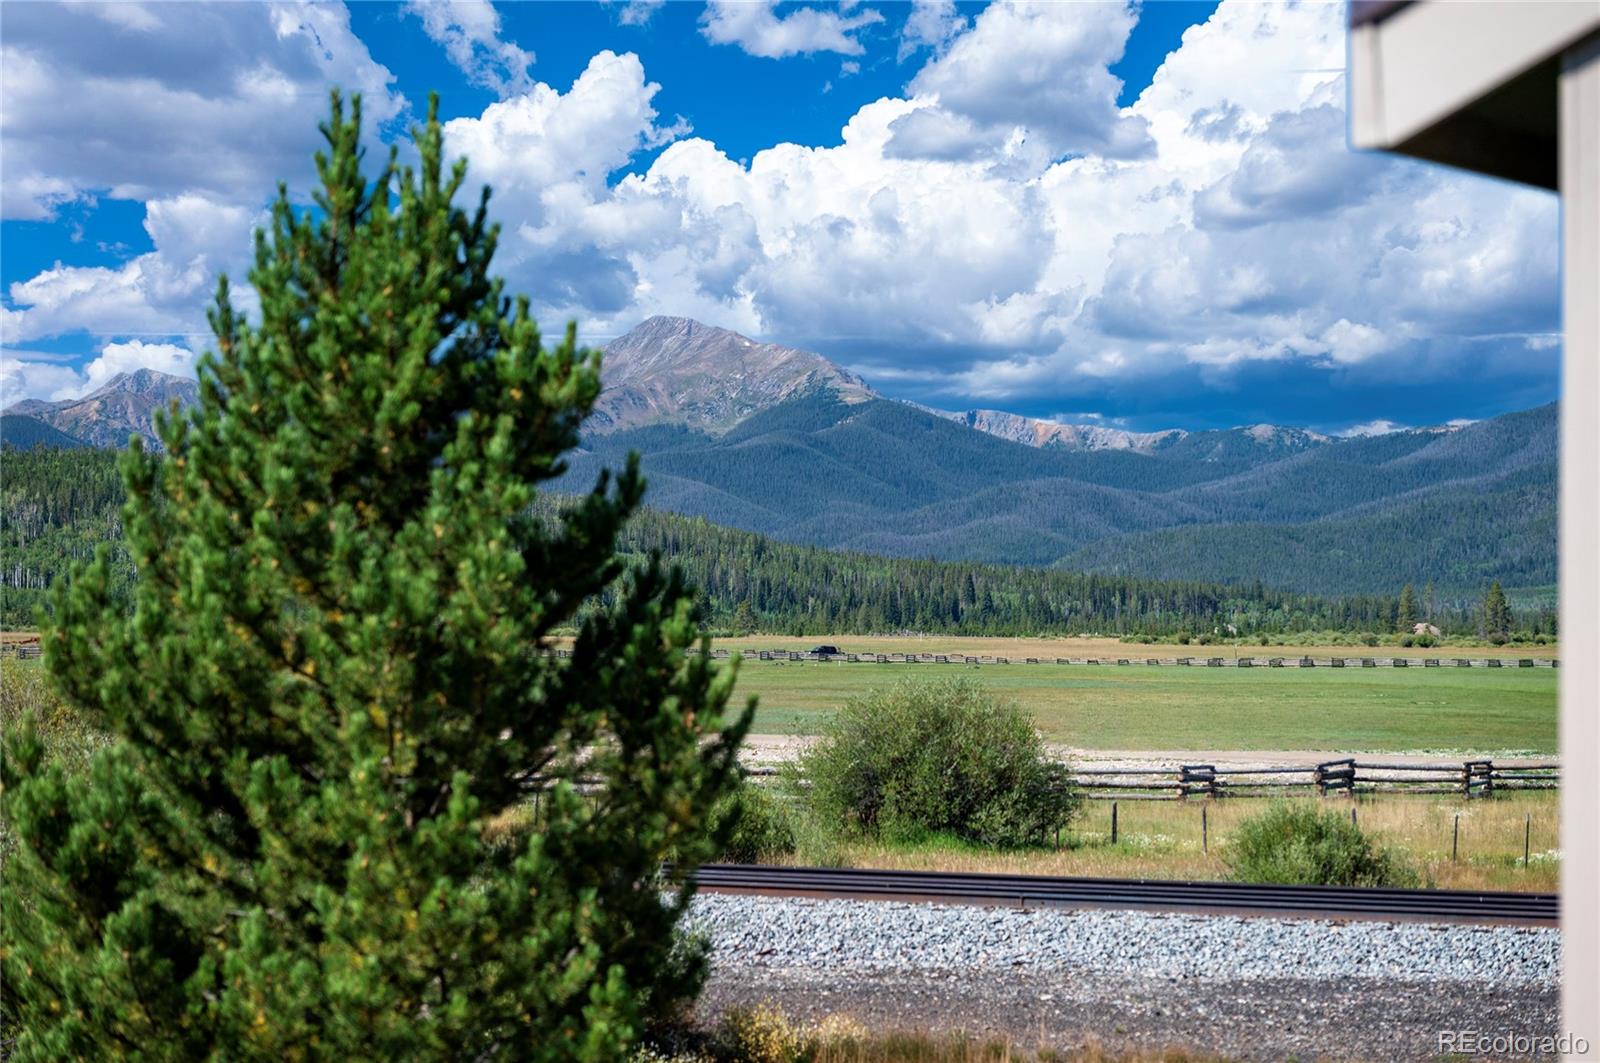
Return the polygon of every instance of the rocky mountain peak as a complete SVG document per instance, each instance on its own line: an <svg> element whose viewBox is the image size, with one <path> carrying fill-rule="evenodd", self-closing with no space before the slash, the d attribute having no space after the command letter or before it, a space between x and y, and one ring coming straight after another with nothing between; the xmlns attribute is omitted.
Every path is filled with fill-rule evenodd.
<svg viewBox="0 0 1600 1063"><path fill-rule="evenodd" d="M968 411L954 418L969 426L992 435L1033 446L1089 451L1120 450L1149 453L1187 434L1179 428L1145 433L1103 426L1063 423L1050 420L1032 418L1000 411L980 409Z"/></svg>
<svg viewBox="0 0 1600 1063"><path fill-rule="evenodd" d="M184 407L198 402L198 386L190 379L144 368L116 374L100 387L82 398L57 401L26 400L7 407L7 413L32 417L67 435L97 446L120 447L125 445L131 435L138 435L158 450L161 444L155 432L153 415L156 408L164 409L174 400Z"/></svg>
<svg viewBox="0 0 1600 1063"><path fill-rule="evenodd" d="M713 433L722 433L753 414L787 400L819 392L831 393L846 402L861 402L875 395L862 379L816 353L755 340L730 330L682 317L654 316L602 347L604 391L589 426L593 429L610 431L656 423L678 423Z"/></svg>
<svg viewBox="0 0 1600 1063"><path fill-rule="evenodd" d="M99 388L85 396L83 402L121 393L165 398L177 397L181 399L197 394L197 386L193 380L148 368L141 368L131 371L118 372Z"/></svg>
<svg viewBox="0 0 1600 1063"><path fill-rule="evenodd" d="M1262 423L1242 427L1238 429L1258 444L1269 447L1293 449L1301 449L1308 445L1328 443L1331 437L1307 429L1275 425Z"/></svg>

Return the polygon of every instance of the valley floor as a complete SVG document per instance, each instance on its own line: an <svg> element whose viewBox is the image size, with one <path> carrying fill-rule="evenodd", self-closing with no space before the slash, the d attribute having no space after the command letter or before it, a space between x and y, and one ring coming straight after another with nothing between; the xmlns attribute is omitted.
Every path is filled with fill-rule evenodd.
<svg viewBox="0 0 1600 1063"><path fill-rule="evenodd" d="M816 734L846 700L906 678L965 677L1030 710L1048 741L1077 750L1299 750L1337 753L1418 752L1504 757L1514 755L1549 756L1557 751L1557 669L1510 669L1266 669L1151 667L1128 668L1045 664L1029 665L889 664L759 660L749 656L741 662L735 697L757 696L757 735Z"/></svg>

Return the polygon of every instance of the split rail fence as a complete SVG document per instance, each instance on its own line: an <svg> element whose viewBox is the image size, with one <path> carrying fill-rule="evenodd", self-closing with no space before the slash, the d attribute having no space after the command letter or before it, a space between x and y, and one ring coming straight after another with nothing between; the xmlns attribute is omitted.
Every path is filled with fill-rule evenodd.
<svg viewBox="0 0 1600 1063"><path fill-rule="evenodd" d="M877 654L869 653L819 654L786 650L742 650L747 660L834 663L1008 665L1054 664L1058 665L1271 668L1407 668L1559 668L1556 658L1491 658L1349 657L1317 657L1193 656L1152 658L1092 658L906 653ZM730 651L713 649L713 659L726 659ZM565 656L568 651L558 650L557 656Z"/></svg>
<svg viewBox="0 0 1600 1063"><path fill-rule="evenodd" d="M1271 668L1443 668L1559 668L1559 661L1553 658L1530 658L1306 657L1224 657L1118 658L1018 657L989 655L845 653L830 655L784 650L746 651L743 656L763 661L838 663L1002 665L1054 664L1058 665ZM37 658L43 653L38 643L0 643L0 657ZM712 659L726 659L731 655L729 650L712 650ZM569 658L570 650L555 649L554 657Z"/></svg>
<svg viewBox="0 0 1600 1063"><path fill-rule="evenodd" d="M1285 796L1301 792L1325 797L1375 793L1408 794L1456 794L1468 799L1493 797L1496 792L1559 789L1560 770L1558 763L1496 764L1490 759L1469 760L1456 764L1378 763L1345 758L1312 765L1245 767L1240 768L1190 763L1179 767L1083 768L1074 771L1075 782L1090 800L1174 800Z"/></svg>
<svg viewBox="0 0 1600 1063"><path fill-rule="evenodd" d="M1206 764L1168 766L1073 769L1071 779L1087 799L1119 801L1284 797L1299 794L1333 797L1373 794L1457 795L1467 799L1492 798L1496 793L1558 789L1560 771L1558 763L1496 764L1490 759L1467 760L1458 764L1374 763L1344 758L1311 765L1248 767L1239 768ZM744 776L759 785L776 783L782 769L769 766L746 767ZM599 789L604 783L599 777L581 776L571 780L583 793ZM526 789L536 792L549 787L550 779L533 775Z"/></svg>

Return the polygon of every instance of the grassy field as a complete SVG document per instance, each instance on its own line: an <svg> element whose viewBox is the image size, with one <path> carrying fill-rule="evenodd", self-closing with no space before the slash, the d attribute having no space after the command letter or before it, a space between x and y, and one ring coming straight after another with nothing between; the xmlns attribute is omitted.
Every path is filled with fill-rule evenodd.
<svg viewBox="0 0 1600 1063"><path fill-rule="evenodd" d="M901 673L961 672L1033 706L1050 733L1085 746L1084 735L1097 735L1105 748L1320 748L1419 748L1429 735L1470 733L1485 737L1472 747L1554 750L1554 673L1547 670L1457 673L1453 670L1332 672L1147 669L1091 673L1085 666L931 666L772 664L748 661L741 673L740 688L761 692L769 706L761 716L815 726L828 709L782 708L783 702L830 705ZM1157 878L1219 878L1226 875L1225 842L1240 819L1265 809L1265 801L1241 799L1210 802L1120 801L1118 844L1109 841L1110 802L1089 802L1059 849L989 852L944 839L913 846L829 841L826 860L856 866ZM1360 826L1408 852L1429 879L1441 887L1552 890L1559 875L1557 802L1552 792L1502 794L1489 801L1379 795L1357 801ZM0 660L0 729L10 730L28 710L39 714L46 745L79 771L104 739L48 692L40 663ZM1523 825L1532 816L1532 862L1520 867ZM1461 815L1460 861L1450 862L1450 826ZM1200 809L1207 807L1211 850L1202 850ZM794 862L816 862L819 853L803 847ZM1240 684L1267 683L1250 695ZM9 845L0 822L0 855ZM1327 807L1349 808L1342 799L1330 799Z"/></svg>
<svg viewBox="0 0 1600 1063"><path fill-rule="evenodd" d="M907 676L965 675L1030 709L1048 740L1087 750L1206 750L1451 751L1552 755L1557 749L1556 670L1365 669L1227 669L1049 665L920 665L759 661L744 659L736 693L760 698L755 731L770 734L813 734L844 700Z"/></svg>
<svg viewBox="0 0 1600 1063"><path fill-rule="evenodd" d="M1110 843L1111 802L1088 802L1074 830L1062 838L1062 847L1000 852L969 846L952 839L936 839L917 846L850 842L828 846L825 851L803 848L789 861L796 864L823 862L872 868L1128 878L1216 880L1228 877L1227 844L1240 820L1266 810L1266 800L1239 799L1208 802L1118 801L1118 842ZM1356 800L1358 824L1381 844L1403 850L1429 884L1439 888L1553 892L1559 888L1559 802L1555 791L1505 793L1488 800L1378 795ZM1450 859L1455 815L1460 814L1459 859ZM1320 805L1347 814L1351 801L1332 797ZM1524 830L1531 822L1530 861L1522 867ZM1208 844L1202 844L1202 806L1206 809Z"/></svg>
<svg viewBox="0 0 1600 1063"><path fill-rule="evenodd" d="M843 701L908 676L966 675L1030 709L1048 740L1084 750L1322 750L1333 752L1449 752L1550 755L1557 751L1556 670L1541 669L1251 669L1164 668L1069 665L935 665L763 662L751 657L741 663L737 694L759 697L756 734L814 734ZM40 679L38 662L4 662L10 683L30 687ZM1007 653L997 645L1012 640L985 640L985 653Z"/></svg>
<svg viewBox="0 0 1600 1063"><path fill-rule="evenodd" d="M920 653L1052 658L1058 657L1144 660L1148 658L1199 657L1359 657L1364 656L1422 658L1558 658L1560 648L1553 643L1496 646L1463 643L1429 648L1401 647L1389 642L1370 648L1351 637L1338 645L1325 641L1266 645L1244 640L1198 645L1124 643L1114 638L1079 636L1030 638L941 636L758 635L715 639L715 648L744 651L766 649L807 650L818 644L833 644L846 653Z"/></svg>

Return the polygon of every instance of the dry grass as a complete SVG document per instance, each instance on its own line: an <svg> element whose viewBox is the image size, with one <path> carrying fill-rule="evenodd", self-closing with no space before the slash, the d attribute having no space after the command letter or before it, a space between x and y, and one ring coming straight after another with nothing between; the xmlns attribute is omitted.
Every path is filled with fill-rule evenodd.
<svg viewBox="0 0 1600 1063"><path fill-rule="evenodd" d="M30 718L36 727L49 755L59 756L74 771L84 770L95 752L109 742L106 736L91 726L80 714L63 703L50 686L47 674L38 660L20 661L0 658L0 735L8 736Z"/></svg>
<svg viewBox="0 0 1600 1063"><path fill-rule="evenodd" d="M1223 1063L1224 1057L1200 1054L1181 1048L1119 1051L1092 1044L1078 1049L1065 1051L1045 1048L1035 1051L1008 1041L988 1039L978 1040L956 1035L937 1035L922 1033L888 1033L875 1035L857 1042L841 1042L822 1048L809 1058L810 1063L1004 1063L1034 1061L1041 1063Z"/></svg>
<svg viewBox="0 0 1600 1063"><path fill-rule="evenodd" d="M933 1031L913 1029L872 1030L847 1012L830 1013L809 1022L791 1017L777 1004L767 1001L729 1009L711 1031L684 1027L668 1032L667 1043L639 1050L633 1063L1013 1063L1222 1063L1225 1058L1181 1048L1112 1050L1093 1040L1072 1050L1029 1046L1004 1037L972 1035L960 1030Z"/></svg>
<svg viewBox="0 0 1600 1063"><path fill-rule="evenodd" d="M848 866L908 870L964 871L1089 877L1212 880L1227 878L1226 843L1242 819L1263 811L1265 801L1239 799L1209 802L1118 801L1119 837L1115 846L1109 841L1111 802L1089 802L1072 836L1063 836L1062 847L1007 851L984 850L941 837L918 845L892 845L855 841L840 844L826 855ZM1559 887L1559 803L1555 793L1540 791L1470 801L1385 795L1355 801L1358 824L1383 844L1404 850L1429 884L1438 888L1554 892ZM1526 869L1522 864L1524 829L1531 815L1531 858ZM1452 827L1460 814L1459 860L1451 861ZM1347 812L1351 805L1347 799L1329 799L1322 805ZM803 865L816 855L803 849L791 861ZM1202 807L1205 811L1207 846L1202 848Z"/></svg>
<svg viewBox="0 0 1600 1063"><path fill-rule="evenodd" d="M845 653L916 653L1053 658L1057 657L1143 660L1153 658L1225 656L1256 657L1403 656L1409 658L1554 658L1560 655L1558 645L1461 645L1404 648L1390 643L1368 648L1353 639L1344 644L1293 645L1275 644L1264 646L1246 640L1200 645L1124 643L1114 638L1075 636L1028 638L942 636L760 635L714 639L715 648L743 651L778 648L801 651L823 643L836 645Z"/></svg>

